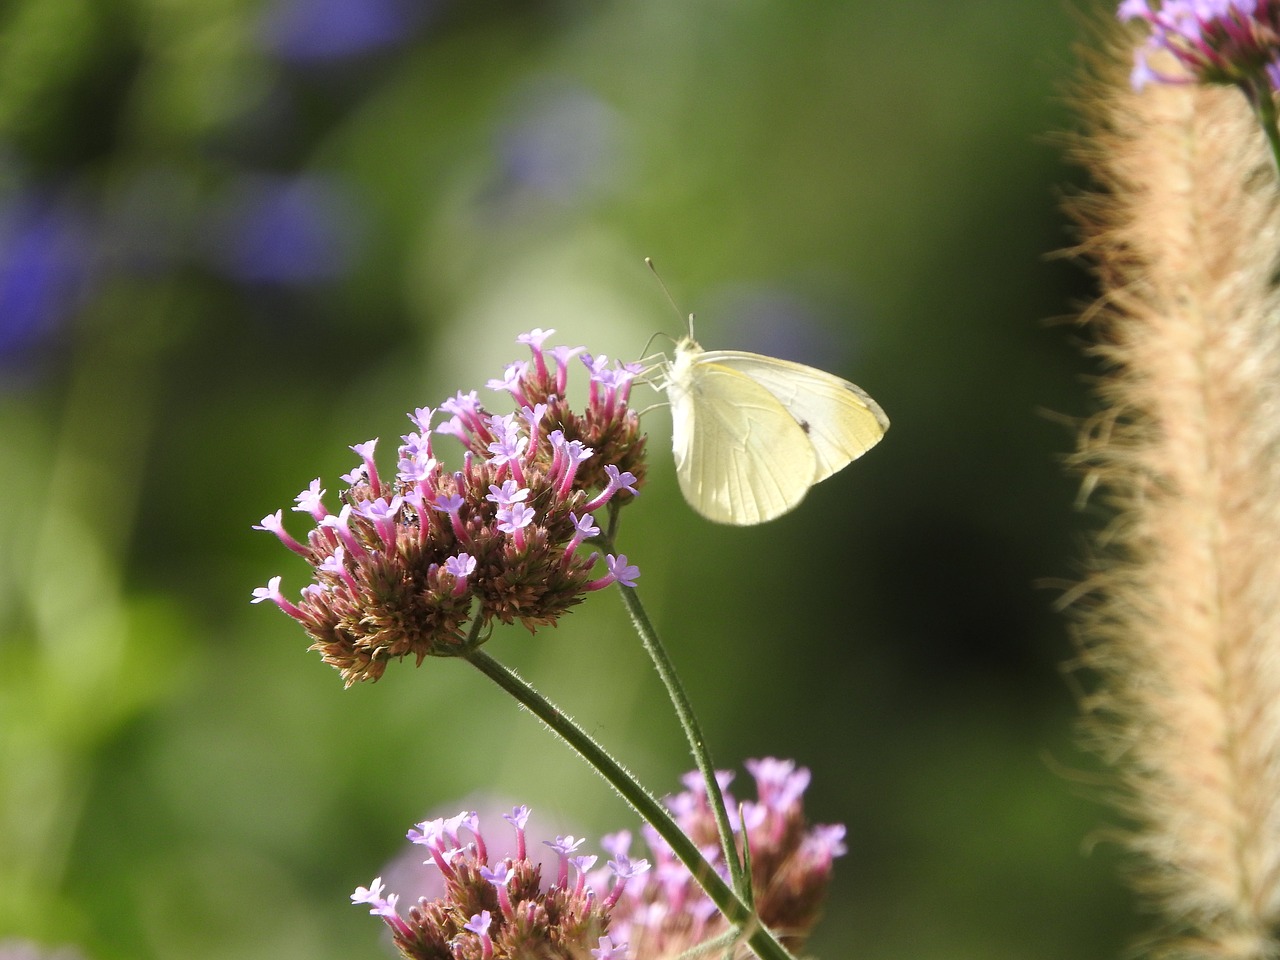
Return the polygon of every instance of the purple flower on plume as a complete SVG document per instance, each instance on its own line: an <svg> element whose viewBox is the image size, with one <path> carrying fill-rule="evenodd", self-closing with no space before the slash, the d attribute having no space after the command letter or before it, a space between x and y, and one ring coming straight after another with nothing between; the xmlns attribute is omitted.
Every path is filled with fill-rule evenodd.
<svg viewBox="0 0 1280 960"><path fill-rule="evenodd" d="M326 505L319 479L298 495L294 509L316 524L303 539L286 531L281 510L264 518L255 528L269 532L312 565L315 578L296 601L283 596L279 576L254 591L254 602L271 601L302 624L325 661L340 670L347 684L379 677L393 658L461 655L486 637L491 621L524 624L529 630L552 623L589 593L616 582L633 587L640 572L623 554L600 556L583 545L601 532L593 517L631 501L644 480L644 437L628 400L634 368L590 362L591 396L582 414L571 409L563 395L568 363L580 351L542 348L549 331L536 330L518 339L532 350L533 361L513 366L489 386L516 399L519 410L498 416L485 409L474 391L446 400L437 411L420 407L409 416L415 430L403 436L393 477L378 470L374 440L351 446L361 463L343 478L348 484L336 513ZM461 470L448 471L433 450L432 437L443 433L465 445Z"/></svg>
<svg viewBox="0 0 1280 960"><path fill-rule="evenodd" d="M1145 21L1152 31L1145 45L1137 52L1131 79L1137 90L1152 82L1173 83L1200 82L1238 85L1252 94L1280 90L1280 0L1165 0L1153 3L1142 0L1122 0L1117 13L1122 21ZM1158 63L1162 56L1170 57L1186 69L1186 74L1163 73Z"/></svg>

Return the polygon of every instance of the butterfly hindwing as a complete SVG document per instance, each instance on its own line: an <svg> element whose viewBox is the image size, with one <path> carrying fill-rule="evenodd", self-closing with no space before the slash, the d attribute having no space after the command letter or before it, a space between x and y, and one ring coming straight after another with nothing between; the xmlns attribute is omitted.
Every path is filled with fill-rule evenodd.
<svg viewBox="0 0 1280 960"><path fill-rule="evenodd" d="M708 351L699 356L699 362L726 367L744 375L770 392L807 434L817 460L817 472L812 482L816 483L828 477L865 453L882 438L889 425L888 419L877 403L856 385L820 370L800 364L740 351Z"/></svg>
<svg viewBox="0 0 1280 960"><path fill-rule="evenodd" d="M759 524L788 512L800 502L814 481L817 466L811 438L768 388L732 366L711 361L701 352L687 358L686 374L667 386L673 414L673 446L679 482L686 499L699 513L716 522L740 525Z"/></svg>

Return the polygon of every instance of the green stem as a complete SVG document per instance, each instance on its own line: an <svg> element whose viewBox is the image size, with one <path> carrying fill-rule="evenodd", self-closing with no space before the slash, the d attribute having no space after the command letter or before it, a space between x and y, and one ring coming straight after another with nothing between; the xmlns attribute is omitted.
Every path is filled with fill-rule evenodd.
<svg viewBox="0 0 1280 960"><path fill-rule="evenodd" d="M688 697L671 661L634 588L618 584L624 604L663 683L685 734L697 766L704 780L710 804L735 891L750 903L752 897L749 878L745 874L734 840L721 788L716 778L714 765L707 744Z"/></svg>
<svg viewBox="0 0 1280 960"><path fill-rule="evenodd" d="M754 915L752 911L715 871L663 806L623 767L571 719L564 714L550 701L512 671L479 649L471 649L463 656L540 719L585 759L660 835L731 924L742 932L749 947L759 960L795 960L792 956Z"/></svg>
<svg viewBox="0 0 1280 960"><path fill-rule="evenodd" d="M1269 85L1263 82L1258 89L1245 88L1245 94L1249 101L1267 138L1277 170L1277 174L1280 175L1280 127L1278 123L1276 101Z"/></svg>
<svg viewBox="0 0 1280 960"><path fill-rule="evenodd" d="M709 748L686 692L658 634L633 588L619 584L624 604L664 686L684 732L697 767L703 778L709 802L734 889L748 905L754 905L750 877L738 855L724 801ZM614 540L618 524L619 511L615 500L610 506L610 522L604 539L608 548L615 553Z"/></svg>

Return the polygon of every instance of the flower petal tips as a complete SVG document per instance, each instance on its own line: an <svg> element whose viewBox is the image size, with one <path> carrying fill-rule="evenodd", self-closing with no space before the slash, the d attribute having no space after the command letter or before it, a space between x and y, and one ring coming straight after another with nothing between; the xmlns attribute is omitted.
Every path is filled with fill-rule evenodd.
<svg viewBox="0 0 1280 960"><path fill-rule="evenodd" d="M623 556L605 558L605 574L597 572L598 554L580 548L583 542L600 534L591 512L631 502L645 480L644 440L637 413L626 403L630 369L591 360L591 397L584 410L574 410L564 395L570 361L581 349L542 347L550 331L535 330L521 337L535 358L508 366L506 375L492 385L521 405L514 414L494 415L485 409L475 391L442 402L438 409L445 422L433 426L437 410L421 406L408 416L418 430L402 438L394 478L378 473L374 440L350 446L361 462L347 475L337 514L328 510L318 478L296 498L295 511L311 518L315 527L302 539L285 531L282 510L266 517L254 528L269 532L310 563L314 579L296 602L283 597L278 576L254 593L254 602L271 600L304 625L322 659L339 670L347 684L380 677L388 662L410 656L419 664L428 656L457 656L493 622L521 623L532 631L555 622L590 592L616 581L632 587L640 571ZM448 471L431 448L432 433L456 436L466 447L461 471Z"/></svg>
<svg viewBox="0 0 1280 960"><path fill-rule="evenodd" d="M1278 91L1277 80L1280 76L1280 0L1161 0L1153 5L1143 0L1122 0L1116 11L1121 21L1144 21L1152 31L1145 44L1136 52L1131 81L1136 90L1152 83L1185 83L1189 82L1234 84L1252 91ZM1169 75L1152 65L1151 57L1172 57L1187 73Z"/></svg>

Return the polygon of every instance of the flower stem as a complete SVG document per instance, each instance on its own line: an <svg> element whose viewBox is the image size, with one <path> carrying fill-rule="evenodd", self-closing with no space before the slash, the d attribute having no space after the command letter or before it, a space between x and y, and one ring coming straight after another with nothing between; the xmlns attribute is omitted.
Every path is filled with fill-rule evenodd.
<svg viewBox="0 0 1280 960"><path fill-rule="evenodd" d="M618 583L623 602L665 688L687 740L698 769L704 780L707 794L734 889L750 905L753 898L750 879L738 854L723 797L709 749L690 701L670 659L634 588ZM617 513L616 508L612 513L607 537L609 548L613 547Z"/></svg>
<svg viewBox="0 0 1280 960"><path fill-rule="evenodd" d="M663 806L623 767L570 718L518 675L479 649L474 647L462 656L511 695L555 732L607 781L638 814L656 830L731 924L741 930L750 949L761 960L795 960L790 953L754 915L752 910L716 872Z"/></svg>
<svg viewBox="0 0 1280 960"><path fill-rule="evenodd" d="M686 693L673 665L634 588L618 584L625 605L646 650L651 658L672 703L698 768L704 779L711 809L714 817L734 888L740 895L750 899L750 879L746 877L733 837L721 788L715 774L715 768L706 741Z"/></svg>
<svg viewBox="0 0 1280 960"><path fill-rule="evenodd" d="M1280 128L1275 99L1269 85L1261 84L1257 90L1246 86L1245 94L1266 136L1277 171L1280 176Z"/></svg>

